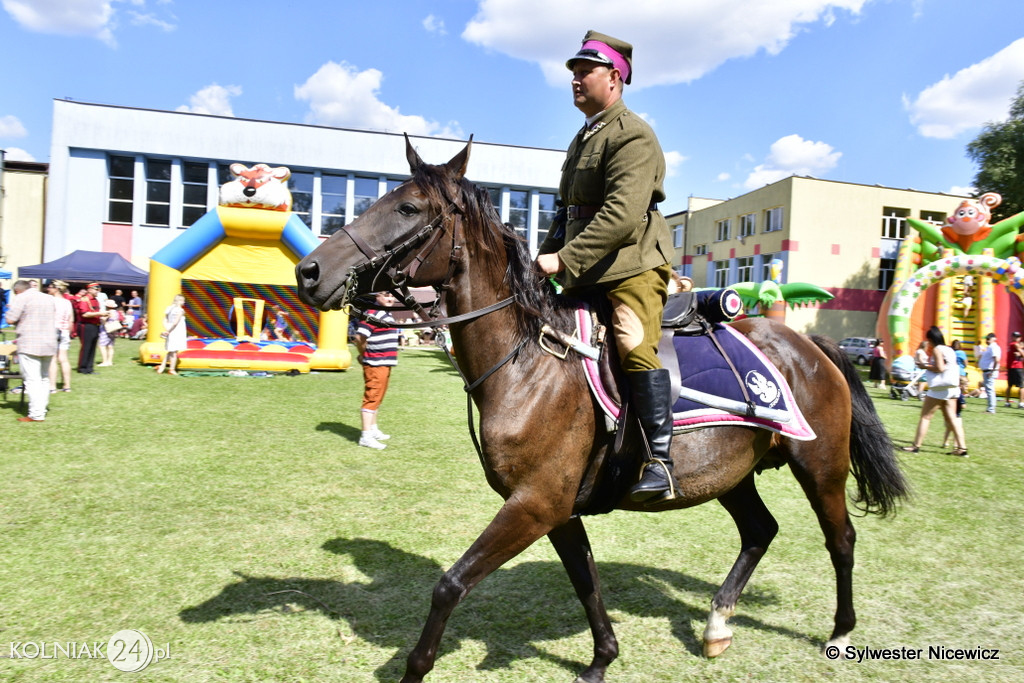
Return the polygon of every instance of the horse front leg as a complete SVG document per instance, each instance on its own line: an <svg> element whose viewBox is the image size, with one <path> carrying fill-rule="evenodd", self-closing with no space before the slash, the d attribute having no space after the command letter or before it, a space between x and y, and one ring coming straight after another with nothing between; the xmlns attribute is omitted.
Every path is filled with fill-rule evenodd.
<svg viewBox="0 0 1024 683"><path fill-rule="evenodd" d="M552 530L548 535L566 570L585 611L594 641L594 656L592 662L577 678L576 683L603 683L606 670L618 655L618 644L601 595L599 578L584 525L579 518L573 518L563 525Z"/></svg>
<svg viewBox="0 0 1024 683"><path fill-rule="evenodd" d="M713 598L712 606L703 635L703 652L706 657L712 658L718 656L732 644L732 631L727 625L727 619L733 615L739 597L760 560L778 531L778 525L756 490L753 472L732 490L720 497L719 501L732 517L740 534L741 550L726 579Z"/></svg>
<svg viewBox="0 0 1024 683"><path fill-rule="evenodd" d="M418 642L408 656L406 671L400 683L420 683L434 665L438 649L447 621L454 609L480 581L549 532L555 526L554 522L544 520L550 515L537 514L544 506L533 509L514 495L507 500L494 519L466 552L443 576L433 590L430 611Z"/></svg>

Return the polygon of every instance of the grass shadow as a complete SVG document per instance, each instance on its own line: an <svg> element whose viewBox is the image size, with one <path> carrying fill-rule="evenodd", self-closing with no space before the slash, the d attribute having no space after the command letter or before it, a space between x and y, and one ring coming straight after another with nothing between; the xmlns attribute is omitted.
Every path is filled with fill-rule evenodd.
<svg viewBox="0 0 1024 683"><path fill-rule="evenodd" d="M359 440L361 433L360 427L355 426L343 423L331 422L322 422L314 428L320 432L331 432L347 440L355 442Z"/></svg>
<svg viewBox="0 0 1024 683"><path fill-rule="evenodd" d="M216 596L179 612L182 622L245 621L311 610L346 621L358 637L380 647L397 649L394 656L375 671L378 680L397 680L404 671L406 655L416 642L429 608L432 590L444 571L438 562L377 540L336 538L324 543L323 550L348 557L367 580L347 582L321 579L246 576L236 572L240 580L224 586ZM478 586L457 609L446 630L437 657L458 650L464 638L483 642L487 656L477 665L480 670L506 669L519 659L540 658L578 674L589 662L568 660L552 655L536 644L584 634L588 629L585 616L560 562L535 560L497 571ZM718 586L680 572L615 562L598 564L608 609L645 617L665 618L671 625L672 633L695 658L701 656L702 632L710 598ZM812 640L805 634L749 617L736 618L735 623L746 628L773 631L802 642ZM778 603L773 594L753 589L744 594L742 604L754 606Z"/></svg>

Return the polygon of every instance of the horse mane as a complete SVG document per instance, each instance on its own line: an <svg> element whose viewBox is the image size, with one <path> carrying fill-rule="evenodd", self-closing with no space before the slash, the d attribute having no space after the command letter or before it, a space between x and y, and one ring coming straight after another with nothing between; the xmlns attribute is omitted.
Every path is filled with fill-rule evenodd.
<svg viewBox="0 0 1024 683"><path fill-rule="evenodd" d="M451 181L443 167L423 164L414 173L413 180L437 206L443 207L453 203L461 207L463 224L467 237L479 247L477 251L483 266L493 277L502 279L509 291L515 294L518 305L513 307L519 332L535 338L546 321L557 328L571 331L575 325L572 319L574 303L557 294L552 283L537 270L527 243L510 224L502 223L487 190L464 178L458 181L456 198L450 194Z"/></svg>

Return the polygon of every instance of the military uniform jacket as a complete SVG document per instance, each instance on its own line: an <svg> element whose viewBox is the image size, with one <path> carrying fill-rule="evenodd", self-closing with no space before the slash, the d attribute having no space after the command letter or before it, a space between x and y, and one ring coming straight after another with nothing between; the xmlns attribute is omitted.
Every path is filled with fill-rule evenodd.
<svg viewBox="0 0 1024 683"><path fill-rule="evenodd" d="M562 283L568 289L625 279L670 262L673 251L670 233L664 217L653 205L665 199L663 184L665 172L664 156L653 130L619 100L600 115L589 131L582 129L568 148L560 183L560 195L564 205L585 207L584 214L597 212L589 217L568 218L564 231L552 231L539 249L540 253L558 253L566 268Z"/></svg>

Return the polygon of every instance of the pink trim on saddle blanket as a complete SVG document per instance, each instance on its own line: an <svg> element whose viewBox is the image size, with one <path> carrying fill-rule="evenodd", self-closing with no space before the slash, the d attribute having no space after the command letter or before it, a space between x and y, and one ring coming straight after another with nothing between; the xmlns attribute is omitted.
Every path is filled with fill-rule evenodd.
<svg viewBox="0 0 1024 683"><path fill-rule="evenodd" d="M680 432L715 426L748 426L770 430L797 440L812 440L817 437L804 417L787 382L771 361L743 335L724 324L724 328L761 360L780 389L791 416L789 422L779 422L757 417L749 417L710 407L674 414L674 432ZM582 356L583 369L592 392L607 415L613 420L618 420L620 407L607 392L601 379L598 362ZM584 304L577 309L576 316L581 342L590 343L593 331L589 308Z"/></svg>

